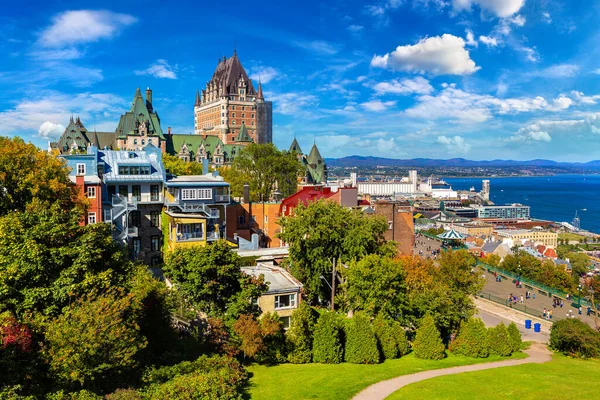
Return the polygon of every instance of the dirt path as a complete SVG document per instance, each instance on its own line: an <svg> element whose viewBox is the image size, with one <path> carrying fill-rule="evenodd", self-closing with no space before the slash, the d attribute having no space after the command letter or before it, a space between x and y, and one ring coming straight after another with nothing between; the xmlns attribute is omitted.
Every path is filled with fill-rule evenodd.
<svg viewBox="0 0 600 400"><path fill-rule="evenodd" d="M511 360L455 367L443 369L425 371L413 374L402 376L374 384L368 387L353 397L353 400L382 400L401 388L407 385L435 377L496 368L532 363L544 363L551 360L551 352L547 349L545 345L538 343L532 343L530 349L524 351L529 357L518 360Z"/></svg>

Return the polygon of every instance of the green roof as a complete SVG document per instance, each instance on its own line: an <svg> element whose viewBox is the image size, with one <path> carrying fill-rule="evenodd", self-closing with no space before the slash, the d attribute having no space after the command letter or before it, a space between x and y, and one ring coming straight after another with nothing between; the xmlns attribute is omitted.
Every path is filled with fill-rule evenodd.
<svg viewBox="0 0 600 400"><path fill-rule="evenodd" d="M150 113L147 102L143 98L140 90L138 86L135 93L130 111L127 112L122 115L116 130L118 137L124 138L128 135L139 135L138 128L136 122L142 124L140 123L149 122L148 131L148 136L157 136L164 140L163 133L160 124L160 119L158 115L154 110Z"/></svg>
<svg viewBox="0 0 600 400"><path fill-rule="evenodd" d="M237 135L236 142L253 142L249 135L247 130L245 124L242 124L241 128L239 130L238 137Z"/></svg>
<svg viewBox="0 0 600 400"><path fill-rule="evenodd" d="M185 144L190 152L196 155L199 148L203 145L207 155L211 156L219 144L225 156L225 163L230 163L233 159L245 146L234 144L224 144L217 136L211 135L203 136L205 135L191 134L173 134L166 136L166 152L172 155L177 155L184 144Z"/></svg>
<svg viewBox="0 0 600 400"><path fill-rule="evenodd" d="M327 178L327 169L325 163L325 161L321 155L315 143L308 156L309 157L305 157L305 161L309 183L317 183L326 182Z"/></svg>
<svg viewBox="0 0 600 400"><path fill-rule="evenodd" d="M297 141L295 137L289 149L289 152L295 152L298 154L303 154L303 153L298 142Z"/></svg>

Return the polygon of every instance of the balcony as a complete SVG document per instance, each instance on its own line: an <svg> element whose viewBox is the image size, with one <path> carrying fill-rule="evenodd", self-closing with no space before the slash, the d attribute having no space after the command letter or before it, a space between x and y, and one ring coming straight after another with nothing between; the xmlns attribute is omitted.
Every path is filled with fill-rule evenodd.
<svg viewBox="0 0 600 400"><path fill-rule="evenodd" d="M163 195L161 194L153 194L143 193L145 194L137 195L129 195L129 198L137 203L163 203Z"/></svg>
<svg viewBox="0 0 600 400"><path fill-rule="evenodd" d="M214 198L214 202L217 203L229 203L230 201L230 196L227 194L215 194Z"/></svg>
<svg viewBox="0 0 600 400"><path fill-rule="evenodd" d="M204 236L203 232L192 232L190 233L186 233L178 234L176 240L178 242L200 241L204 240Z"/></svg>
<svg viewBox="0 0 600 400"><path fill-rule="evenodd" d="M127 230L127 235L129 238L138 237L138 227L132 226L134 227L128 227Z"/></svg>

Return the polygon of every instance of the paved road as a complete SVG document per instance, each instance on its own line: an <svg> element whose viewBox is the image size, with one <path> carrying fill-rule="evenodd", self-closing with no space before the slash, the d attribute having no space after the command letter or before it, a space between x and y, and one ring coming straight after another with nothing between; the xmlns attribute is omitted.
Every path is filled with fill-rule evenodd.
<svg viewBox="0 0 600 400"><path fill-rule="evenodd" d="M524 299L523 305L533 310L537 311L537 316L542 317L543 309L552 310L553 314L552 320L562 319L567 317L567 313L571 310L574 316L593 326L595 325L593 316L586 316L586 309L582 308L583 314L578 316L578 311L576 307L572 306L571 303L563 299L564 303L564 308L557 307L553 308L553 299L541 294L536 290L529 290L533 293L536 293L536 299L525 299L525 293L528 289L523 285L521 289L516 288L516 285L509 279L505 279L500 282L496 282L494 275L485 271L484 274L486 278L486 284L483 291L505 300L511 294L518 296L519 300L522 295Z"/></svg>
<svg viewBox="0 0 600 400"><path fill-rule="evenodd" d="M399 377L377 383L368 387L352 398L355 400L382 400L401 388L407 385L435 377L484 370L503 367L520 365L530 363L544 363L551 360L551 352L543 345L539 343L534 343L531 348L525 351L529 356L528 358L519 360L510 360L488 363L426 371Z"/></svg>
<svg viewBox="0 0 600 400"><path fill-rule="evenodd" d="M544 343L549 343L549 334L546 332L542 332L536 333L531 329L526 329L524 323L515 322L521 333L523 341L528 341ZM479 309L478 308L476 317L480 318L484 322L487 327L491 327L503 323L507 326L513 321L495 314Z"/></svg>

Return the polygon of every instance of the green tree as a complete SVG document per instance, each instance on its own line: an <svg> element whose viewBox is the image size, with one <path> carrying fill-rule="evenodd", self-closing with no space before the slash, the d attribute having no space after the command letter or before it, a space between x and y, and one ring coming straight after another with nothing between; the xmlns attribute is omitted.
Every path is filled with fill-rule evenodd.
<svg viewBox="0 0 600 400"><path fill-rule="evenodd" d="M496 326L489 328L487 331L487 341L490 352L490 354L494 355L503 356L508 356L512 354L512 348L510 340L508 331L506 327L502 322Z"/></svg>
<svg viewBox="0 0 600 400"><path fill-rule="evenodd" d="M456 338L451 344L450 349L454 354L471 357L480 358L485 358L489 356L489 350L487 336L487 329L481 319L477 318L472 318L463 324Z"/></svg>
<svg viewBox="0 0 600 400"><path fill-rule="evenodd" d="M97 390L112 386L125 374L137 367L136 354L146 346L146 341L139 331L139 327L134 317L135 299L133 294L123 295L119 290L113 290L95 298L91 295L74 303L66 312L48 324L46 332L46 342L44 350L52 373L67 386L76 384L85 389L93 388Z"/></svg>
<svg viewBox="0 0 600 400"><path fill-rule="evenodd" d="M285 198L297 191L298 177L304 172L304 168L298 159L296 154L278 150L272 143L262 144L256 144L252 143L241 150L234 160L230 170L223 169L222 174L226 181L230 183L233 197L242 197L244 184L248 184L250 188L250 194L252 201L259 202L269 201L276 190Z"/></svg>
<svg viewBox="0 0 600 400"><path fill-rule="evenodd" d="M203 167L202 163L191 161L193 162L187 162L182 160L176 155L163 154L162 159L165 170L169 171L171 174L178 175L203 175Z"/></svg>
<svg viewBox="0 0 600 400"><path fill-rule="evenodd" d="M31 143L25 143L20 137L8 138L0 136L0 217L13 212L24 212L32 204L37 204L43 207L47 207L54 203L58 203L61 210L70 210L78 205L76 186L68 178L68 170L63 160L39 149Z"/></svg>
<svg viewBox="0 0 600 400"><path fill-rule="evenodd" d="M289 362L296 364L309 363L312 361L313 335L314 328L317 320L318 314L309 306L307 302L301 302L298 308L292 314L290 326L286 334L290 349L288 357Z"/></svg>
<svg viewBox="0 0 600 400"><path fill-rule="evenodd" d="M324 311L320 316L315 327L313 346L313 362L318 363L338 364L342 361L343 350L340 338L340 325L336 314L333 312Z"/></svg>
<svg viewBox="0 0 600 400"><path fill-rule="evenodd" d="M345 353L345 361L356 364L374 364L379 362L379 351L377 345L377 340L369 319L364 313L357 312L350 321L346 330Z"/></svg>
<svg viewBox="0 0 600 400"><path fill-rule="evenodd" d="M123 286L129 278L133 269L132 264L118 244L112 240L110 224L95 224L79 227L79 213L63 210L57 201L47 208L37 208L22 212L14 212L0 218L0 311L9 310L19 318L27 311L38 312L48 315L55 316L76 297L81 297L94 290L100 291L115 286Z"/></svg>
<svg viewBox="0 0 600 400"><path fill-rule="evenodd" d="M263 337L264 349L257 358L258 362L266 364L273 364L285 361L286 357L285 350L285 339L283 325L281 320L276 312L271 313L267 312L261 316L260 321L261 332Z"/></svg>
<svg viewBox="0 0 600 400"><path fill-rule="evenodd" d="M390 249L383 237L383 233L387 230L387 224L383 216L371 217L358 210L351 210L335 203L321 200L316 202L312 202L307 206L300 204L294 211L294 216L285 217L280 220L282 231L278 236L289 245L289 259L291 270L295 277L302 282L309 300L315 302L319 298L328 300L331 296L330 290L321 277L331 278L333 258L344 263L360 259L369 254L381 253L390 254Z"/></svg>
<svg viewBox="0 0 600 400"><path fill-rule="evenodd" d="M578 281L580 276L585 274L589 271L592 264L590 259L588 255L584 253L580 252L568 252L565 258L569 259L569 261L572 267L572 271L574 279Z"/></svg>
<svg viewBox="0 0 600 400"><path fill-rule="evenodd" d="M397 322L393 322L393 326L398 349L398 354L400 357L405 355L409 353L409 344L406 332L402 326Z"/></svg>
<svg viewBox="0 0 600 400"><path fill-rule="evenodd" d="M377 343L382 357L382 359L394 359L398 357L399 351L399 341L397 335L399 331L396 327L396 322L390 319L386 319L380 314L373 322L373 329L377 339ZM403 339L406 339L405 335ZM404 331L400 329L400 331Z"/></svg>
<svg viewBox="0 0 600 400"><path fill-rule="evenodd" d="M522 339L521 334L517 326L514 322L511 322L508 327L507 329L512 352L516 352L520 351L522 344Z"/></svg>
<svg viewBox="0 0 600 400"><path fill-rule="evenodd" d="M345 285L349 309L356 311L365 311L371 318L381 314L400 320L407 307L406 287L404 282L406 274L400 261L375 254L371 254L356 262L352 263L344 275L346 279Z"/></svg>
<svg viewBox="0 0 600 400"><path fill-rule="evenodd" d="M440 336L440 333L435 324L435 322L432 316L427 313L423 318L419 327L416 332L416 336L413 345L413 349L414 353L417 358L438 360L445 357L445 347Z"/></svg>
<svg viewBox="0 0 600 400"><path fill-rule="evenodd" d="M596 358L600 357L600 333L592 328L584 322L578 319L564 319L555 322L552 326L550 334L550 347L567 355L583 358Z"/></svg>
<svg viewBox="0 0 600 400"><path fill-rule="evenodd" d="M166 276L175 281L179 290L181 290L199 310L213 316L225 316L230 320L235 320L239 315L248 313L257 315L260 309L249 300L258 298L266 288L263 280L255 280L241 271L241 259L223 239L209 246L204 247L198 246L177 249L169 254L163 269Z"/></svg>

